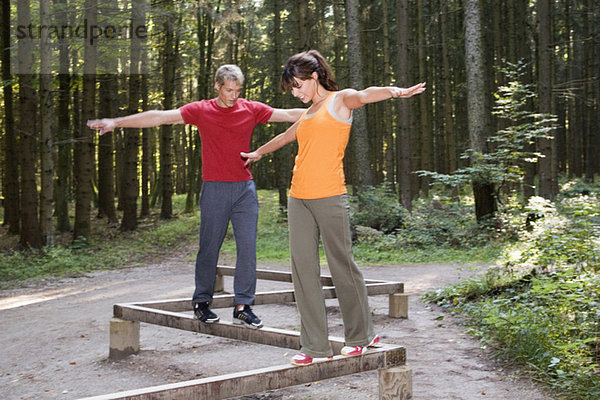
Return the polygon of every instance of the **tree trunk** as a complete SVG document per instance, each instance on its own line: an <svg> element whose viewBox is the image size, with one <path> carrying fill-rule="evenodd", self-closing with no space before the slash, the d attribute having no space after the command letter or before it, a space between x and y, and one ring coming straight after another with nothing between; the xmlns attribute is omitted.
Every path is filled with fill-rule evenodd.
<svg viewBox="0 0 600 400"><path fill-rule="evenodd" d="M294 47L297 52L305 51L311 48L310 38L309 11L309 2L302 0L296 0L294 3L294 13L296 16L295 26L297 31L293 36Z"/></svg>
<svg viewBox="0 0 600 400"><path fill-rule="evenodd" d="M424 170L433 170L433 138L430 120L431 116L429 109L429 96L426 94L418 96L420 121L419 128L421 133L420 137L421 145L421 164L420 168ZM417 24L418 46L417 57L419 76L419 82L423 82L427 80L426 40L424 22L423 7L423 0L418 0L418 4L417 8L418 12ZM421 180L421 191L427 196L429 189L430 179L423 177Z"/></svg>
<svg viewBox="0 0 600 400"><path fill-rule="evenodd" d="M466 0L464 9L465 31L465 53L467 80L468 129L471 148L477 153L483 154L487 151L486 146L486 130L490 113L486 108L486 100L485 79L486 73L484 59L484 50L482 26L481 5L480 0ZM476 219L480 221L493 216L497 209L493 185L484 178L475 177L472 183L475 202ZM470 159L473 166L477 165L477 155Z"/></svg>
<svg viewBox="0 0 600 400"><path fill-rule="evenodd" d="M342 22L344 17L341 3L336 1L337 2L333 2L333 19L337 22L333 28L333 45L334 61L332 66L335 77L340 87L346 87L347 78L346 69L343 68L345 59L344 54L345 41L343 32L344 28Z"/></svg>
<svg viewBox="0 0 600 400"><path fill-rule="evenodd" d="M107 134L99 137L98 144L98 217L102 218L106 217L109 223L117 223L118 219L116 213L115 200L115 179L114 156L114 134ZM115 100L118 96L118 81L115 75L111 74L102 74L99 78L100 83L99 90L99 114L103 116L116 116L118 112L118 104Z"/></svg>
<svg viewBox="0 0 600 400"><path fill-rule="evenodd" d="M450 32L448 25L448 9L446 6L441 13L441 32L443 76L442 75L443 85L444 113L444 127L444 139L445 169L447 173L451 173L456 170L457 166L456 149L456 142L454 128L454 114L452 98L452 74L450 66L449 41Z"/></svg>
<svg viewBox="0 0 600 400"><path fill-rule="evenodd" d="M142 128L142 150L141 173L141 202L140 219L150 215L150 206L149 201L150 193L151 171L151 160L150 137L152 134L152 130L148 128ZM141 89L142 95L142 111L148 111L148 98L149 94L148 85L147 52L143 51L142 60L143 58L142 65Z"/></svg>
<svg viewBox="0 0 600 400"><path fill-rule="evenodd" d="M107 134L99 137L98 142L98 217L101 218L107 217L108 223L114 224L118 222L115 205L115 179L114 156L114 134ZM103 72L99 77L99 115L104 116L116 117L118 113L118 102L114 100L118 98L118 80L116 75L113 71L118 71L118 60L113 57L102 57L100 66ZM100 11L102 16L110 23L115 23L117 17L120 12L116 0L112 0L104 3Z"/></svg>
<svg viewBox="0 0 600 400"><path fill-rule="evenodd" d="M172 218L173 214L172 207L173 186L172 163L172 125L163 125L161 128L160 153L160 168L162 191L162 195L161 218L165 219ZM175 49L174 15L171 15L173 11L169 10L165 16L164 23L165 40L164 51L163 78L163 86L164 98L163 102L165 110L170 110L173 106L175 79L176 58ZM167 5L172 4L170 0Z"/></svg>
<svg viewBox="0 0 600 400"><path fill-rule="evenodd" d="M567 102L567 113L569 117L569 128L567 133L569 145L568 152L569 174L569 178L582 177L584 173L583 154L585 151L583 133L583 108L581 96L569 96ZM583 58L583 46L581 41L573 39L582 35L580 24L575 21L571 28L573 32L573 37L570 41L570 49L567 62L568 80L571 84L567 89L576 93L579 90L577 82L582 82L583 76L581 66ZM571 5L569 1L565 1L566 15L565 22L570 22L576 12L571 12Z"/></svg>
<svg viewBox="0 0 600 400"><path fill-rule="evenodd" d="M20 192L18 163L18 148L17 135L15 129L13 102L13 90L11 69L10 22L10 8L11 2L7 1L2 1L2 8L1 40L2 48L2 69L4 112L4 139L3 143L4 155L3 181L4 209L4 224L8 226L8 233L13 234L20 234Z"/></svg>
<svg viewBox="0 0 600 400"><path fill-rule="evenodd" d="M290 146L285 146L273 154L276 184L278 192L279 208L282 211L287 209L287 190L289 186L290 172L289 160L290 156ZM281 15L281 5L279 0L273 0L272 4L274 17L273 22L273 29L272 33L273 45L272 76L280 76L282 67L282 60ZM274 91L273 102L279 108L283 102L283 97L278 87Z"/></svg>
<svg viewBox="0 0 600 400"><path fill-rule="evenodd" d="M538 52L538 106L540 113L544 113L548 114L552 113L552 80L551 25L550 0L537 0ZM547 199L553 199L558 191L558 187L554 149L553 151L554 144L551 139L538 139L537 144L537 149L543 156L539 161L539 195Z"/></svg>
<svg viewBox="0 0 600 400"><path fill-rule="evenodd" d="M62 232L67 232L71 230L71 225L68 208L71 195L72 161L71 154L72 142L69 109L71 98L71 76L69 72L70 63L69 56L69 46L67 41L63 38L59 37L57 41L59 46L59 70L58 79L59 83L57 111L58 116L56 182L55 191L56 191L55 212L57 220L57 231ZM67 26L67 9L65 0L56 0L57 11L55 13L56 22L57 26Z"/></svg>
<svg viewBox="0 0 600 400"><path fill-rule="evenodd" d="M395 184L396 180L395 167L395 153L394 142L392 102L385 101L384 106L383 119L385 148L384 153L384 160L385 180L388 185L391 192L396 193ZM389 26L388 4L387 0L382 0L383 20L383 54L384 62L383 66L384 72L384 85L391 85L390 39Z"/></svg>
<svg viewBox="0 0 600 400"><path fill-rule="evenodd" d="M373 185L373 181L371 167L369 157L370 149L366 124L366 113L364 107L362 107L353 111L353 119L351 139L353 157L355 161L355 169L358 182L354 182L356 191L364 187ZM350 84L354 89L360 90L364 87L362 72L363 70L360 31L361 25L358 0L346 0L346 29L348 40L347 56L348 60Z"/></svg>
<svg viewBox="0 0 600 400"><path fill-rule="evenodd" d="M205 80L207 76L206 67L206 55L207 47L206 43L211 19L210 14L201 7L198 7L196 14L196 34L198 42L198 70L197 87L198 89L197 100L207 98L207 88L205 84Z"/></svg>
<svg viewBox="0 0 600 400"><path fill-rule="evenodd" d="M398 131L396 144L397 154L397 173L399 184L399 199L401 203L407 210L411 210L412 197L411 172L411 157L410 134L411 121L410 112L410 103L405 101L400 101L397 103L398 111ZM409 33L408 0L398 0L397 7L398 47L397 53L398 67L397 85L403 87L407 87L409 83L409 62L408 53Z"/></svg>
<svg viewBox="0 0 600 400"><path fill-rule="evenodd" d="M435 90L428 94L431 103L435 104L437 107L430 107L432 110L430 120L432 136L432 165L433 171L437 171L443 173L447 173L445 162L445 142L444 127L445 123L444 106L444 89L440 90ZM443 48L441 23L430 25L429 32L430 41L432 40L436 43L440 43L440 51L432 51L426 59L429 67L429 77L422 81L433 81L438 82L443 80L444 72ZM444 10L440 9L440 20ZM434 2L435 6L438 7L438 2Z"/></svg>
<svg viewBox="0 0 600 400"><path fill-rule="evenodd" d="M592 18L592 24L594 27L594 55L593 60L596 60L594 68L595 81L594 86L594 107L592 111L592 115L591 128L596 130L594 131L596 141L595 146L596 151L598 151L600 146L600 135L598 131L600 124L600 78L600 62L597 61L600 59L600 16L598 12L593 13L589 13L590 18ZM600 173L600 161L598 157L594 157L595 161L595 172L596 174Z"/></svg>
<svg viewBox="0 0 600 400"><path fill-rule="evenodd" d="M597 5L595 11L591 0L585 0L584 5L586 11L583 15L583 28L585 40L584 45L584 63L583 67L584 75L584 79L583 98L586 99L584 106L584 133L586 141L585 168L585 178L587 182L593 182L595 173L597 173L598 155L598 108L597 110L598 99L594 90L595 85L600 77L595 75L594 66L594 59L597 65L599 55L595 54L595 43L598 39L594 39L593 17L597 19L598 9Z"/></svg>
<svg viewBox="0 0 600 400"><path fill-rule="evenodd" d="M533 80L532 63L532 59L531 50L529 44L531 41L531 36L528 30L528 0L515 0L517 9L515 11L515 41L516 39L515 49L518 53L517 59L521 61L527 65L525 74L522 79L524 84L531 84ZM523 197L525 201L535 195L536 164L529 162L523 162L523 168L525 172L522 187ZM533 152L535 149L533 144L526 145L526 151ZM528 104L528 110L534 111L534 104Z"/></svg>
<svg viewBox="0 0 600 400"><path fill-rule="evenodd" d="M93 145L93 131L86 126L87 120L93 119L95 114L96 70L97 57L96 48L89 40L85 40L84 53L84 67L81 118L79 136L76 140L74 157L76 188L76 198L74 232L74 240L89 237L91 226L90 221L92 194L92 184L94 168ZM85 0L85 16L89 26L97 25L97 0Z"/></svg>
<svg viewBox="0 0 600 400"><path fill-rule="evenodd" d="M173 125L173 144L174 164L177 168L173 170L174 182L174 194L182 194L186 193L187 187L186 183L187 169L187 160L185 148L187 139L184 125ZM174 50L175 56L175 71L178 71L175 76L174 81L177 83L174 87L174 102L172 108L177 108L177 106L183 104L183 94L184 90L183 79L179 73L183 68L182 59L179 49L179 45L181 41L181 33L177 30ZM182 26L182 17L180 12L177 19L177 26Z"/></svg>
<svg viewBox="0 0 600 400"><path fill-rule="evenodd" d="M40 41L40 121L41 143L41 176L40 199L40 231L43 245L52 246L54 242L53 209L54 197L54 158L53 151L54 141L52 136L53 114L52 108L53 102L51 88L51 71L50 60L51 52L48 34L42 34ZM50 0L40 0L40 22L41 26L50 26Z"/></svg>
<svg viewBox="0 0 600 400"><path fill-rule="evenodd" d="M38 197L36 177L36 152L37 139L35 123L36 107L36 95L33 85L33 51L31 38L24 38L18 41L19 93L20 104L19 117L21 175L21 188L20 205L21 217L20 246L24 248L40 248L42 244L39 228L38 211ZM18 0L17 5L17 23L21 26L28 26L31 22L30 0Z"/></svg>
<svg viewBox="0 0 600 400"><path fill-rule="evenodd" d="M185 207L184 213L190 213L194 211L196 207L195 200L195 194L197 191L196 185L198 181L196 176L199 172L199 161L200 155L198 151L199 145L199 138L197 133L194 128L190 126L186 126L187 140L188 143L187 150L189 162L187 185L187 191Z"/></svg>
<svg viewBox="0 0 600 400"><path fill-rule="evenodd" d="M137 167L138 167L139 139L140 129L136 128L127 128L125 131L125 141L123 175L121 183L123 195L123 217L121 223L121 230L135 230L137 227L137 201L139 190ZM128 115L135 114L139 111L138 106L140 98L141 74L141 39L137 37L131 38L130 53L129 90ZM145 0L136 0L132 2L132 26L142 26L145 22Z"/></svg>

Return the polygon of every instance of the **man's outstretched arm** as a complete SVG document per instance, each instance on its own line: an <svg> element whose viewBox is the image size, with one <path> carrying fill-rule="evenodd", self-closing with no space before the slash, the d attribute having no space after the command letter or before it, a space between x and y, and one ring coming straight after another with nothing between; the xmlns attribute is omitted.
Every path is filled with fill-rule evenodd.
<svg viewBox="0 0 600 400"><path fill-rule="evenodd" d="M106 118L87 121L87 126L92 129L99 130L100 135L111 131L118 127L131 128L146 128L169 124L184 124L183 118L179 109L173 110L152 110L117 118Z"/></svg>

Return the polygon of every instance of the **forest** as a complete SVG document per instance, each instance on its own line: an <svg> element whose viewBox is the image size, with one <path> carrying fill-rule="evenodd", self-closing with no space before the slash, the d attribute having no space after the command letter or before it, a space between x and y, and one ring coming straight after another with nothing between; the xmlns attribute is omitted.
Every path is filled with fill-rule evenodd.
<svg viewBox="0 0 600 400"><path fill-rule="evenodd" d="M215 0L183 1L14 0L2 2L2 188L4 223L10 235L19 235L19 248L38 248L53 244L56 232L72 232L73 240L89 238L91 218L98 217L120 224L121 230L135 230L139 220L157 206L163 219L173 217L173 194L186 194L188 211L195 207L201 185L200 142L194 126L166 126L145 130L126 129L101 137L84 124L91 118L121 116L151 109L170 109L213 96L213 73L220 64L237 63L246 75L242 96L281 108L300 107L301 103L278 89L282 64L292 53L317 48L330 62L341 88L391 84L403 87L427 81L427 94L408 101L387 101L357 111L345 163L347 182L355 192L385 184L407 211L415 199L428 195L433 181L456 188L466 183L472 187L477 220L494 217L504 192L517 194L522 202L535 195L552 200L558 193L560 176L591 181L598 172L600 72L599 14L597 0L560 1L418 0L343 1ZM252 168L258 188L278 190L284 208L295 150L290 145ZM286 127L275 124L256 128L252 146L264 143Z"/></svg>
<svg viewBox="0 0 600 400"><path fill-rule="evenodd" d="M498 265L483 276L429 294L425 300L466 316L470 331L497 355L514 362L562 399L598 399L600 395L600 188L596 181L600 168L600 0L131 0L2 0L0 40L2 72L0 158L3 224L0 245L0 289L18 286L31 279L82 274L92 270L135 265L197 240L199 194L202 186L201 144L197 128L187 125L118 129L102 136L85 125L89 119L123 116L149 110L171 110L200 99L214 98L214 72L221 64L238 64L246 77L241 96L280 108L304 107L296 98L278 89L284 60L298 52L317 48L329 61L341 88L396 85L403 88L427 81L427 92L410 99L393 99L356 109L344 166L350 197L356 261L381 265L479 262ZM251 166L261 205L257 248L259 260L286 263L289 257L285 206L297 147L292 143ZM288 128L284 122L256 126L250 147L254 149ZM236 254L230 235L221 251Z"/></svg>

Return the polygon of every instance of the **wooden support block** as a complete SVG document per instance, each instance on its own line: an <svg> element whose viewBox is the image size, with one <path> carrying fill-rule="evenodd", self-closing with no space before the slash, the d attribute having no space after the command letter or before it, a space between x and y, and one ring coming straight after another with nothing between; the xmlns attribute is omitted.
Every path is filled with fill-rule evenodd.
<svg viewBox="0 0 600 400"><path fill-rule="evenodd" d="M112 317L110 321L109 355L109 358L113 360L120 360L130 355L139 353L140 347L140 323L137 321L130 321Z"/></svg>
<svg viewBox="0 0 600 400"><path fill-rule="evenodd" d="M408 295L401 293L394 293L389 295L389 317L394 318L408 318Z"/></svg>
<svg viewBox="0 0 600 400"><path fill-rule="evenodd" d="M223 275L217 274L215 279L214 288L214 292L223 292L224 290L224 279Z"/></svg>
<svg viewBox="0 0 600 400"><path fill-rule="evenodd" d="M406 365L392 367L379 369L379 400L413 400L412 383L412 370L410 366Z"/></svg>

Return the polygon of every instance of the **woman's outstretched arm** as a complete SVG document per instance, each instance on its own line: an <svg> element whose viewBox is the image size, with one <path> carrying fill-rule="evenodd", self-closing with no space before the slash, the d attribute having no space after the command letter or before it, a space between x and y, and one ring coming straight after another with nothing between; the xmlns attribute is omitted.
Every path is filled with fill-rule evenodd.
<svg viewBox="0 0 600 400"><path fill-rule="evenodd" d="M296 140L296 130L299 122L297 121L289 128L284 132L276 136L268 142L260 147L256 150L249 153L241 152L240 155L246 159L245 166L253 162L259 161L263 155L273 152L279 149L287 144L292 142Z"/></svg>
<svg viewBox="0 0 600 400"><path fill-rule="evenodd" d="M392 98L396 98L400 97L404 98L408 98L425 91L425 87L426 83L420 83L408 88L402 88L393 86L381 87L371 87L361 90L347 89L340 91L339 95L342 104L350 110L362 107L366 104L378 102Z"/></svg>

